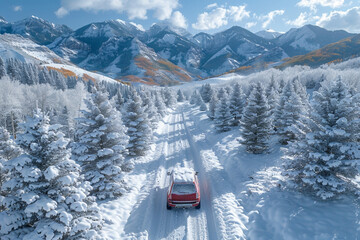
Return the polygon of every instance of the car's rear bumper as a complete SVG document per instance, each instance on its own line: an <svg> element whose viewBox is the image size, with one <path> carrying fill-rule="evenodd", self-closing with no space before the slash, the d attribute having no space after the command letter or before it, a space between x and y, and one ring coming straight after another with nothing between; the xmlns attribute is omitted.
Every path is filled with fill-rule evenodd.
<svg viewBox="0 0 360 240"><path fill-rule="evenodd" d="M186 208L197 207L200 203L200 201L175 201L177 202L173 201L168 201L168 205L171 207L178 208Z"/></svg>

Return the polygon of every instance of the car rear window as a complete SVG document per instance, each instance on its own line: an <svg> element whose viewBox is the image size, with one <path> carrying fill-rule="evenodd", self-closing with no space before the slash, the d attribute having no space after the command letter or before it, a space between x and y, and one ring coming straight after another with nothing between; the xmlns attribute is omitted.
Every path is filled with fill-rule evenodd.
<svg viewBox="0 0 360 240"><path fill-rule="evenodd" d="M177 183L173 185L172 194L187 194L196 193L196 188L194 184L192 183L188 184L181 184Z"/></svg>

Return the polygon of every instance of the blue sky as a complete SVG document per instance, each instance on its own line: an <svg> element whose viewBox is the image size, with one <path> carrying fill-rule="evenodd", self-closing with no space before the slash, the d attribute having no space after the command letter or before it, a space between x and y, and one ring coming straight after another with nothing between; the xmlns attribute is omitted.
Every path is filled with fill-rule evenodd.
<svg viewBox="0 0 360 240"><path fill-rule="evenodd" d="M360 34L360 0L278 0L274 1L262 0L241 1L237 0L220 1L208 0L0 0L0 16L12 22L34 15L58 24L65 24L75 29L92 22L102 21L112 19L120 19L137 23L147 29L155 22L166 21L176 26L184 27L193 34L202 31L212 33L221 31L235 25L247 28L253 32L265 29L273 29L277 31L284 32L293 27L299 27L305 24L314 24L331 30L342 29Z"/></svg>

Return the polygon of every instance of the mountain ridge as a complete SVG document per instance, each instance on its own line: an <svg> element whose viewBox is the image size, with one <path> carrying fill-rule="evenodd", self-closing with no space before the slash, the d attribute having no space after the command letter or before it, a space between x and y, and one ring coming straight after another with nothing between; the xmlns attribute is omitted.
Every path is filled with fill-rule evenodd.
<svg viewBox="0 0 360 240"><path fill-rule="evenodd" d="M287 32L276 37L274 35L267 38L239 26L235 26L214 34L210 34L202 32L192 35L184 29L172 26L166 22L155 23L147 30L142 29L136 24L119 19L90 23L73 31L62 25L56 25L39 18L33 16L14 23L9 23L4 19L0 21L0 33L10 32L14 34L14 26L24 26L25 31L18 31L20 35L23 35L42 45L46 45L60 57L90 71L97 71L114 78L125 78L152 84L167 84L171 85L221 74L239 69L265 69L277 63L282 63L282 59L299 55L303 55L329 44L354 35L345 31L331 31L312 25L306 25L302 27L291 29ZM38 40L34 33L38 26L46 26L54 39L50 44L44 44L47 38L40 35ZM273 31L264 31L270 34L280 34ZM134 48L140 50L134 52Z"/></svg>

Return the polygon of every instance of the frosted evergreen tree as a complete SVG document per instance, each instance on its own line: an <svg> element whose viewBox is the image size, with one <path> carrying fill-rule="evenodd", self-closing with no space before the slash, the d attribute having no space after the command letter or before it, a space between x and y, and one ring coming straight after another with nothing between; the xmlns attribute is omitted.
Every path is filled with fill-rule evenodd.
<svg viewBox="0 0 360 240"><path fill-rule="evenodd" d="M245 145L248 152L256 154L260 154L264 152L269 148L268 141L271 126L268 120L269 113L269 109L266 98L264 90L260 82L253 89L249 97L247 105L244 110L243 115L241 122L242 130L241 134L243 139L241 143Z"/></svg>
<svg viewBox="0 0 360 240"><path fill-rule="evenodd" d="M124 118L124 122L128 129L126 134L130 137L128 147L129 155L134 156L141 156L145 155L147 150L149 150L152 139L152 132L148 118L144 108L142 106L142 102L136 91L133 90L132 97L126 105L126 108Z"/></svg>
<svg viewBox="0 0 360 240"><path fill-rule="evenodd" d="M217 98L220 100L224 98L225 96L227 99L228 95L225 89L224 88L220 88L218 92L217 93Z"/></svg>
<svg viewBox="0 0 360 240"><path fill-rule="evenodd" d="M158 92L156 92L155 95L155 106L157 109L157 114L158 112L159 119L164 118L167 113L166 105L165 104L162 97L161 98L161 94Z"/></svg>
<svg viewBox="0 0 360 240"><path fill-rule="evenodd" d="M180 102L184 102L185 98L182 91L181 90L180 88L177 93L177 101Z"/></svg>
<svg viewBox="0 0 360 240"><path fill-rule="evenodd" d="M271 80L267 87L265 91L269 107L269 118L272 123L274 120L274 114L279 100L279 96L278 87L274 79L274 76L272 76Z"/></svg>
<svg viewBox="0 0 360 240"><path fill-rule="evenodd" d="M214 93L209 103L209 108L208 117L212 120L216 119L215 118L216 109L218 102L218 100L215 94Z"/></svg>
<svg viewBox="0 0 360 240"><path fill-rule="evenodd" d="M69 116L69 112L67 106L64 106L58 116L58 125L59 123L62 127L61 130L65 135L65 136L69 138L71 136L70 125Z"/></svg>
<svg viewBox="0 0 360 240"><path fill-rule="evenodd" d="M11 137L10 134L5 128L1 127L0 128L0 157L4 158L5 160L9 160L14 158L20 155L22 152L21 148L19 147Z"/></svg>
<svg viewBox="0 0 360 240"><path fill-rule="evenodd" d="M231 123L229 123L233 126L237 126L240 124L240 120L242 115L243 110L245 106L245 97L242 91L241 87L239 83L236 83L234 86L230 100L230 106L229 104L230 110L230 112L232 116Z"/></svg>
<svg viewBox="0 0 360 240"><path fill-rule="evenodd" d="M279 94L275 88L271 88L267 94L267 99L269 107L269 121L270 121L272 125L275 119L275 115L276 109L278 105L279 101Z"/></svg>
<svg viewBox="0 0 360 240"><path fill-rule="evenodd" d="M230 124L231 126L232 114L231 116L228 100L226 95L224 95L224 96L220 101L216 108L215 113L215 119L214 117L215 123L215 129L219 132L225 132L230 130L231 129Z"/></svg>
<svg viewBox="0 0 360 240"><path fill-rule="evenodd" d="M4 195L1 190L3 182L6 180L9 180L10 175L9 177L8 171L4 170L5 161L7 161L17 157L21 155L22 153L22 149L12 140L10 135L8 131L4 128L0 126L0 212L2 208L1 199L3 195Z"/></svg>
<svg viewBox="0 0 360 240"><path fill-rule="evenodd" d="M70 159L70 152L67 148L68 139L64 138L64 134L59 131L60 125L49 125L50 119L38 110L23 126L24 131L18 138L19 145L27 152L6 162L5 167L12 177L2 185L5 196L2 202L6 208L0 215L0 219L6 219L6 221L0 221L0 233L3 239L83 239L101 238L98 232L103 224L94 198L90 197L88 192L91 188L88 182L84 182L80 174L80 166Z"/></svg>
<svg viewBox="0 0 360 240"><path fill-rule="evenodd" d="M190 98L190 104L197 104L199 100L199 95L197 91L196 89L195 92L194 90Z"/></svg>
<svg viewBox="0 0 360 240"><path fill-rule="evenodd" d="M200 107L200 111L207 111L207 107L201 96L200 96L199 100L200 102L199 103Z"/></svg>
<svg viewBox="0 0 360 240"><path fill-rule="evenodd" d="M215 93L210 84L208 83L203 85L200 91L200 93L205 103L209 103L212 97Z"/></svg>
<svg viewBox="0 0 360 240"><path fill-rule="evenodd" d="M6 71L4 62L2 58L0 56L0 79L4 76L6 75Z"/></svg>
<svg viewBox="0 0 360 240"><path fill-rule="evenodd" d="M300 81L298 77L293 80L293 85L295 93L299 96L300 99L305 110L309 110L309 106L308 95L306 89L306 88Z"/></svg>
<svg viewBox="0 0 360 240"><path fill-rule="evenodd" d="M169 108L170 108L174 107L177 102L176 95L170 88L166 87L164 91L164 92L165 105Z"/></svg>
<svg viewBox="0 0 360 240"><path fill-rule="evenodd" d="M281 95L283 92L284 88L286 84L285 80L284 79L280 79L278 89L279 94Z"/></svg>
<svg viewBox="0 0 360 240"><path fill-rule="evenodd" d="M292 141L298 139L297 132L297 128L301 126L302 123L298 122L304 119L305 118L307 114L307 109L304 108L303 102L300 98L295 92L291 92L291 95L288 101L288 102L285 103L283 112L281 116L282 124L282 128L278 129L278 133L280 137L279 142L284 145L288 144L289 141Z"/></svg>
<svg viewBox="0 0 360 240"><path fill-rule="evenodd" d="M120 112L122 112L122 109L125 103L125 101L120 90L119 89L114 97L114 102L116 109Z"/></svg>
<svg viewBox="0 0 360 240"><path fill-rule="evenodd" d="M145 91L144 90L142 98L143 102L143 106L148 117L149 122L152 129L155 129L157 126L160 118L159 117L156 106L155 107L154 101L150 93L151 92Z"/></svg>
<svg viewBox="0 0 360 240"><path fill-rule="evenodd" d="M126 129L121 119L121 115L110 103L108 99L108 93L102 88L97 90L93 89L93 92L88 99L84 99L88 110L82 110L83 117L77 120L75 136L75 142L73 145L73 154L75 158L81 165L85 180L90 182L92 189L91 194L99 199L115 198L121 196L126 190L126 186L123 180L124 171L130 171L129 167L124 157L127 153L126 149L128 142L128 137L126 134Z"/></svg>
<svg viewBox="0 0 360 240"><path fill-rule="evenodd" d="M225 87L225 91L228 96L230 96L232 93L232 89L229 85Z"/></svg>
<svg viewBox="0 0 360 240"><path fill-rule="evenodd" d="M355 100L349 93L349 88L340 78L329 86L323 85L318 92L314 92L313 99L311 105L313 109L308 124L309 130L305 137L299 141L292 143L285 155L285 176L286 174L297 189L308 193L312 193L324 200L336 197L347 192L359 191L352 184L353 180L359 173L358 167L360 158L359 151L359 147L356 139L356 135L359 131L358 121L359 111L359 106L354 102Z"/></svg>
<svg viewBox="0 0 360 240"><path fill-rule="evenodd" d="M278 134L282 134L281 133L284 129L286 127L283 118L282 120L282 116L284 112L284 108L286 103L289 102L290 96L293 94L294 90L293 85L291 81L288 81L284 87L284 88L281 95L277 105L273 113L273 120L274 118L273 124L276 130L277 135Z"/></svg>

